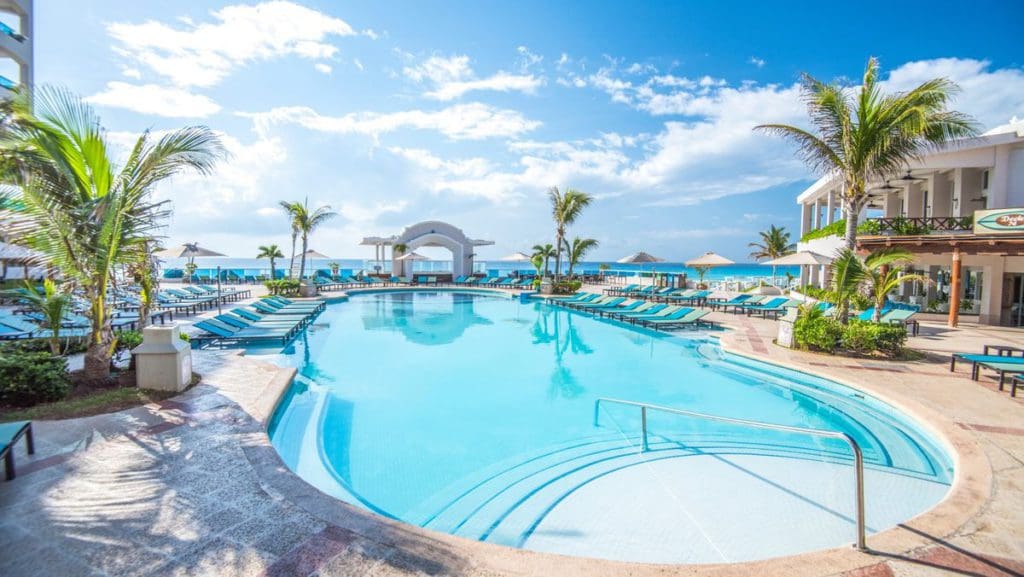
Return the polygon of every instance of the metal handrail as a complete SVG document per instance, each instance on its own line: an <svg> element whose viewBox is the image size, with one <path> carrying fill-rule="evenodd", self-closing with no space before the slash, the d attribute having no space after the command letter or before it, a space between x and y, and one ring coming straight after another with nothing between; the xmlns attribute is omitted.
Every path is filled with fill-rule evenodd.
<svg viewBox="0 0 1024 577"><path fill-rule="evenodd" d="M850 446L855 458L857 538L854 548L867 552L866 533L863 454L860 445L850 436L844 432L788 426L706 414L668 407L633 401L602 397L595 400L594 409L594 426L598 426L600 404L603 402L640 407L642 435L641 453L648 451L647 414L648 409L666 413L757 428L785 431L844 440Z"/></svg>

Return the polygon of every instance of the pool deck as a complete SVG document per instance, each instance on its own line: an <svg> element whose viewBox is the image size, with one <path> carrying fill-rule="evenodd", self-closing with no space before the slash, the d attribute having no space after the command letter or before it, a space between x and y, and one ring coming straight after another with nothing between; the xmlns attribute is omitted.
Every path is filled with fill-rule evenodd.
<svg viewBox="0 0 1024 577"><path fill-rule="evenodd" d="M18 446L19 478L0 484L0 575L338 575L502 575L575 576L634 575L745 576L751 575L875 577L933 575L1024 575L1024 394L1013 400L985 375L978 383L969 379L966 366L950 374L947 355L952 351L980 351L982 344L997 343L1024 346L1024 331L968 326L951 332L939 324L922 323L921 335L910 340L912 347L929 352L925 360L899 363L841 358L793 351L772 344L778 323L714 312L712 318L733 330L720 333L725 350L826 376L883 398L915 416L955 447L958 457L956 483L945 501L916 519L868 539L873 555L844 548L743 564L674 566L637 564L574 558L512 549L431 532L380 518L323 495L286 469L265 435L266 421L294 372L232 353L194 351L194 365L203 383L172 400L107 415L35 424L37 455L29 456Z"/></svg>

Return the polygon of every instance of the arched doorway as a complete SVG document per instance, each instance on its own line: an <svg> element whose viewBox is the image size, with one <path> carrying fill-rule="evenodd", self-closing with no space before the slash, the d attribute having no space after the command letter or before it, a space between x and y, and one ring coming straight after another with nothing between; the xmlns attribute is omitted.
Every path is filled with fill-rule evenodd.
<svg viewBox="0 0 1024 577"><path fill-rule="evenodd" d="M399 235L387 238L371 237L364 239L362 244L372 244L378 247L379 255L383 246L406 245L406 252L411 252L421 247L444 247L452 253L452 273L454 277L468 275L473 273L476 246L494 245L493 241L468 238L462 230L448 223L437 221L425 221L406 227ZM396 259L399 255L392 253L392 274L396 276L410 276L412 272L412 264Z"/></svg>

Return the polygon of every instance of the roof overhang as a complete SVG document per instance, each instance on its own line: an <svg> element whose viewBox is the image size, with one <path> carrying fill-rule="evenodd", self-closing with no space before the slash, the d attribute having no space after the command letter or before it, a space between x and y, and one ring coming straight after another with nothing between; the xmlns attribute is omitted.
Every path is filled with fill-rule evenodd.
<svg viewBox="0 0 1024 577"><path fill-rule="evenodd" d="M929 235L907 236L860 236L857 240L858 248L868 250L891 247L903 248L914 254L940 254L951 253L956 247L964 254L975 255L980 254L1010 256L1024 256L1024 233L1016 234L983 235L967 234Z"/></svg>

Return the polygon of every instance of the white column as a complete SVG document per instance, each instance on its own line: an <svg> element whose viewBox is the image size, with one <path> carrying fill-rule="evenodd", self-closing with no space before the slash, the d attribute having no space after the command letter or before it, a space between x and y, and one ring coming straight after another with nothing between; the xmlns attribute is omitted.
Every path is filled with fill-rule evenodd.
<svg viewBox="0 0 1024 577"><path fill-rule="evenodd" d="M901 199L899 193L890 193L886 195L884 205L884 214L885 218L893 218L901 216Z"/></svg>
<svg viewBox="0 0 1024 577"><path fill-rule="evenodd" d="M834 192L830 190L827 195L826 208L827 212L826 216L827 224L830 225L834 223L835 217Z"/></svg>
<svg viewBox="0 0 1024 577"><path fill-rule="evenodd" d="M1008 193L1010 166L1010 145L1004 145L995 147L995 159L994 166L990 169L989 180L989 186L987 194L988 200L987 208L1008 208Z"/></svg>
<svg viewBox="0 0 1024 577"><path fill-rule="evenodd" d="M964 179L963 168L955 168L953 171L952 192L952 196L951 200L953 208L953 216L961 217L966 216L966 200L964 197Z"/></svg>
<svg viewBox="0 0 1024 577"><path fill-rule="evenodd" d="M906 216L909 218L919 218L924 216L923 203L923 195L920 183L914 182L908 185L906 189Z"/></svg>
<svg viewBox="0 0 1024 577"><path fill-rule="evenodd" d="M990 257L993 262L982 267L982 290L979 321L980 324L997 325L1001 322L1003 289L1004 257Z"/></svg>
<svg viewBox="0 0 1024 577"><path fill-rule="evenodd" d="M811 205L806 203L801 205L801 226L800 233L801 237L812 231L812 209Z"/></svg>
<svg viewBox="0 0 1024 577"><path fill-rule="evenodd" d="M815 229L820 229L822 226L822 217L820 205L820 200L816 199L814 202L814 219Z"/></svg>

